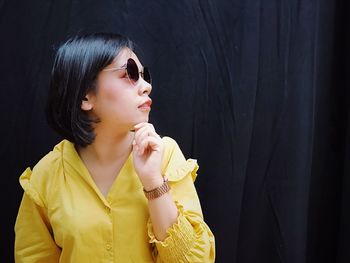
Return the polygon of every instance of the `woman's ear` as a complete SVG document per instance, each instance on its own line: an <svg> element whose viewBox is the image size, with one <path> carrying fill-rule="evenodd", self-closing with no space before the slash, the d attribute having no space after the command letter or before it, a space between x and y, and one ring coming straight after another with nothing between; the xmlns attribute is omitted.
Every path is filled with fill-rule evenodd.
<svg viewBox="0 0 350 263"><path fill-rule="evenodd" d="M92 110L93 106L92 96L89 94L87 94L83 99L81 105L81 109L84 111L88 111Z"/></svg>

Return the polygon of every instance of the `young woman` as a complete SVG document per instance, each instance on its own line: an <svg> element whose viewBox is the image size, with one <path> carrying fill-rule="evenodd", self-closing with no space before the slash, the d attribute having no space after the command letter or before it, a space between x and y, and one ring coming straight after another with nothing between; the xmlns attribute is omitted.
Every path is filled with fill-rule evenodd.
<svg viewBox="0 0 350 263"><path fill-rule="evenodd" d="M32 169L28 168L20 178L24 193L16 221L15 262L71 262L77 263L118 262L122 263L135 262L214 262L215 253L214 236L204 221L198 197L193 183L198 166L195 160L186 160L175 141L168 137L160 137L148 120L152 102L149 96L152 89L150 74L147 68L143 66L134 52L131 41L119 35L99 33L71 38L58 49L52 72L47 112L49 124L65 138Z"/></svg>

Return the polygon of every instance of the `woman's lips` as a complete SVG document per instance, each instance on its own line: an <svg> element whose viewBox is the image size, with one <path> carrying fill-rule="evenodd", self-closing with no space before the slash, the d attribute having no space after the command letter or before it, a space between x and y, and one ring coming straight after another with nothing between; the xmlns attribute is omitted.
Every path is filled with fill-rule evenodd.
<svg viewBox="0 0 350 263"><path fill-rule="evenodd" d="M138 108L144 111L149 111L151 110L152 100L147 100L145 103L141 104Z"/></svg>

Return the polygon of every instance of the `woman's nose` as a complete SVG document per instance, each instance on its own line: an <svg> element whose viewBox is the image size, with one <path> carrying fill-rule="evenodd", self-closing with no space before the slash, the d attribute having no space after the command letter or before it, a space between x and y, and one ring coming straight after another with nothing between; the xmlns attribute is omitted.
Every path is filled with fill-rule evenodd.
<svg viewBox="0 0 350 263"><path fill-rule="evenodd" d="M139 91L141 95L146 93L148 96L151 92L152 88L151 84L147 82L142 78L139 79L140 84L140 88Z"/></svg>

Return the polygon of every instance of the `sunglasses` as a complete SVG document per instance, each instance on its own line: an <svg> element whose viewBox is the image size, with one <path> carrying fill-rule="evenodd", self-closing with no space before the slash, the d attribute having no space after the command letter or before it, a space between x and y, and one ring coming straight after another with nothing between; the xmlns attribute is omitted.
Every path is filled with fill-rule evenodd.
<svg viewBox="0 0 350 263"><path fill-rule="evenodd" d="M147 67L145 67L143 68L143 72L140 72L136 63L132 58L129 58L127 61L126 68L110 68L102 70L104 71L111 71L126 70L129 79L134 85L139 79L140 75L144 80L150 84L151 84L151 76L149 71Z"/></svg>

